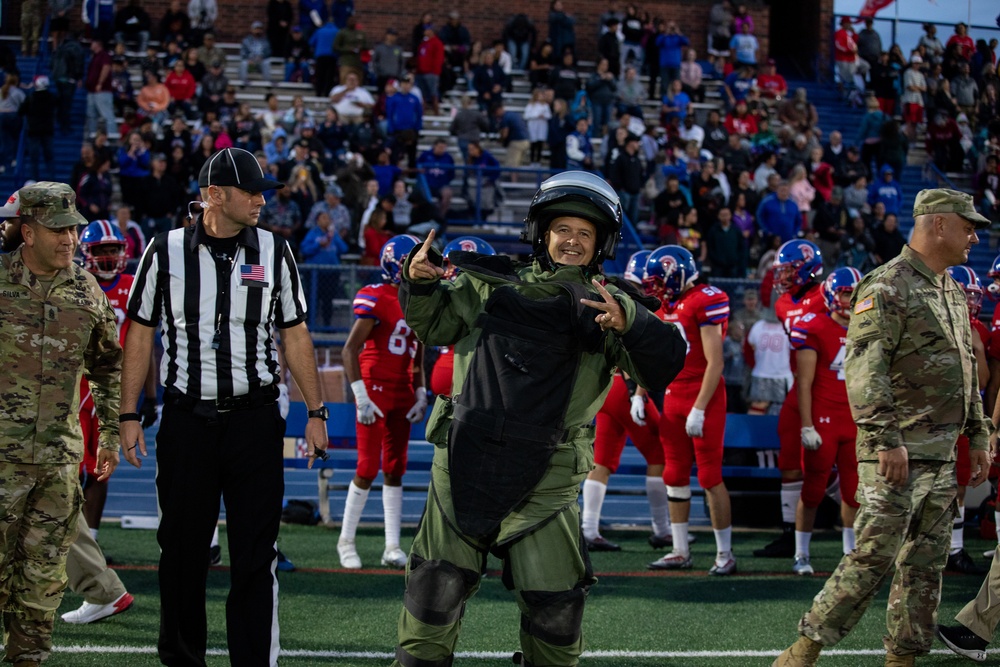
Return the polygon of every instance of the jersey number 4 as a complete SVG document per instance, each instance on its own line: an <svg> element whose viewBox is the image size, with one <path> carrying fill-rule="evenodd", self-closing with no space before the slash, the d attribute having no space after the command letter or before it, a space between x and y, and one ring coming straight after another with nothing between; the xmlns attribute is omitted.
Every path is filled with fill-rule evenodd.
<svg viewBox="0 0 1000 667"><path fill-rule="evenodd" d="M837 372L837 379L842 381L845 380L844 367L844 362L846 354L846 347L842 344L836 357L830 366L830 370Z"/></svg>

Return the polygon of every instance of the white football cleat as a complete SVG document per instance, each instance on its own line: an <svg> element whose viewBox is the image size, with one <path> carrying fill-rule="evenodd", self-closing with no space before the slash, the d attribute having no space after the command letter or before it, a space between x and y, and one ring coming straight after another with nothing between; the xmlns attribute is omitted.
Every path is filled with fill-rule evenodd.
<svg viewBox="0 0 1000 667"><path fill-rule="evenodd" d="M381 564L384 566L396 569L404 569L407 564L407 555L398 546L392 547L387 546L381 558Z"/></svg>
<svg viewBox="0 0 1000 667"><path fill-rule="evenodd" d="M125 592L113 602L103 605L84 602L80 608L62 615L62 621L73 624L87 624L124 612L132 606L134 599L131 594Z"/></svg>
<svg viewBox="0 0 1000 667"><path fill-rule="evenodd" d="M810 576L814 574L814 570L811 565L809 557L805 556L796 556L792 569L795 574L805 576Z"/></svg>
<svg viewBox="0 0 1000 667"><path fill-rule="evenodd" d="M354 540L348 541L338 541L337 548L341 567L347 569L361 569L362 565L361 560L357 552Z"/></svg>

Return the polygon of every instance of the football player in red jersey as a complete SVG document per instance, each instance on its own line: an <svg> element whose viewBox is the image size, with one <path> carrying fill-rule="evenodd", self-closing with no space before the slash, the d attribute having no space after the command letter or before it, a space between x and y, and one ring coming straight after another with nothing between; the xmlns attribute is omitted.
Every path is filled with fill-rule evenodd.
<svg viewBox="0 0 1000 667"><path fill-rule="evenodd" d="M722 381L723 359L723 342L728 325L729 297L719 288L693 284L698 274L692 254L680 246L667 245L651 252L646 264L644 282L647 292L660 298L663 305L658 314L664 321L674 323L687 341L688 350L683 369L666 390L659 430L665 458L664 480L668 491L673 545L672 552L648 565L649 569L688 569L692 567L689 545L688 525L691 493L690 482L692 464L697 462L697 476L709 506L717 547L716 559L708 573L715 575L729 575L737 570L731 546L731 511L730 498L722 477L723 442L726 419L726 391Z"/></svg>
<svg viewBox="0 0 1000 667"><path fill-rule="evenodd" d="M582 532L590 551L620 551L620 546L604 538L599 531L600 518L610 476L617 470L625 443L628 436L647 462L645 486L651 514L653 533L648 540L655 549L672 545L667 490L663 480L664 455L658 431L660 416L656 407L623 372L619 370L601 409L597 414L594 453L595 466L583 484ZM634 253L629 260L623 278L641 288L647 259L651 251L644 250Z"/></svg>
<svg viewBox="0 0 1000 667"><path fill-rule="evenodd" d="M958 489L959 512L954 520L951 545L945 570L962 574L981 575L985 573L985 569L976 564L964 548L965 493L971 477L971 465L969 451L969 439L961 434L956 442L956 474ZM960 265L947 268L949 275L961 285L966 294L972 326L973 351L976 357L979 387L987 387L990 380L990 371L987 358L987 348L990 342L990 332L979 319L984 291L977 274L969 267Z"/></svg>
<svg viewBox="0 0 1000 667"><path fill-rule="evenodd" d="M359 290L353 301L355 322L343 348L343 364L356 401L358 460L355 477L349 486L338 547L341 567L360 570L362 564L355 545L355 534L372 484L381 467L384 477L382 492L385 529L385 547L381 561L383 565L395 568L405 568L407 557L400 547L400 533L402 498L402 477L405 472L411 424L422 422L428 402L422 367L423 348L404 319L398 296L401 266L407 255L420 241L414 237L404 235L394 237L385 243L380 253L383 283L368 285Z"/></svg>
<svg viewBox="0 0 1000 667"><path fill-rule="evenodd" d="M858 482L857 463L855 452L857 429L850 411L843 368L847 330L851 312L851 296L862 275L857 269L847 267L836 270L821 284L828 313L807 313L792 325L791 339L797 362L797 391L801 421L800 436L802 451L803 486L796 512L794 573L801 575L814 574L810 561L810 541L818 507L824 497L832 468L836 465L839 474L842 494L841 513L843 524L843 552L848 554L855 546L853 526L858 504L855 499Z"/></svg>
<svg viewBox="0 0 1000 667"><path fill-rule="evenodd" d="M437 347L438 356L431 373L430 388L432 395L440 395L451 396L454 364L454 349L449 346ZM495 249L488 243L474 236L463 236L450 241L444 248L442 252L445 272L443 277L447 280L453 281L459 273L459 269L450 263L449 256L453 251L472 252L492 256L496 255Z"/></svg>
<svg viewBox="0 0 1000 667"><path fill-rule="evenodd" d="M991 338L987 346L988 366L990 374L989 383L986 387L984 398L984 406L987 414L992 416L995 424L1000 415L995 414L997 394L1000 389L1000 340L997 333L1000 328L1000 307L995 307L990 330ZM1000 254L994 260L988 274L989 282L985 287L985 293L989 295L993 301L1000 300Z"/></svg>
<svg viewBox="0 0 1000 667"><path fill-rule="evenodd" d="M824 314L827 310L823 299L820 279L823 269L823 260L818 246L807 240L797 239L786 242L778 249L774 264L774 287L781 294L775 304L775 314L790 336L794 324L808 313ZM802 489L803 480L798 391L794 382L779 412L778 431L780 446L778 465L781 475L781 492L782 533L778 538L764 547L754 551L754 556L791 558L795 551L794 531L796 510ZM795 354L793 350L791 370L795 371Z"/></svg>
<svg viewBox="0 0 1000 667"><path fill-rule="evenodd" d="M96 220L87 225L80 236L80 246L84 268L94 275L110 302L116 315L120 341L123 345L130 321L125 315L128 296L133 283L133 276L125 273L127 263L126 240L118 227L107 220ZM84 458L81 469L85 502L82 510L94 539L96 540L107 496L107 480L99 482L95 470L97 462L98 430L96 411L87 380L83 377L81 381L79 414L84 436ZM145 398L141 408L142 424L144 428L152 425L157 419L156 403L155 364L151 364L145 383Z"/></svg>

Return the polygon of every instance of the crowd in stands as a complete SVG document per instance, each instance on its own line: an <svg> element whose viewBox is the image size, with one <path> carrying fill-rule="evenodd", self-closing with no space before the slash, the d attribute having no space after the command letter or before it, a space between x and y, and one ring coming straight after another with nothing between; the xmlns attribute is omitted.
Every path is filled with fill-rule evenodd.
<svg viewBox="0 0 1000 667"><path fill-rule="evenodd" d="M351 0L271 0L259 18L248 11L246 33L230 68L212 30L218 13L214 0L173 1L163 17L150 17L137 0L104 15L115 3L87 1L89 52L57 21L60 3L50 3L54 38L50 78L24 83L9 64L0 93L0 168L9 167L22 120L29 124L31 179L51 176L51 136L69 130L69 107L78 82L88 91L85 142L71 182L87 219L111 217L123 205L148 235L185 222L188 201L197 199L196 174L213 151L229 146L247 149L287 188L270 196L260 222L286 236L304 261L333 263L349 251L374 264L379 245L368 246L391 233L425 233L456 218L486 219L498 208L519 167L598 170L620 193L626 214L649 244L677 243L689 249L713 277L752 278L775 244L802 235L817 241L828 265L868 269L896 255L904 242L897 225L903 196L899 183L909 147L924 135L930 160L943 171L976 170L977 199L996 217L998 129L996 42L973 44L961 23L944 46L931 26L906 60L897 44L885 52L870 22L858 34L848 19L836 34L836 70L846 93L868 109L857 137L826 131L804 88L792 90L761 49L747 5L720 1L709 10L706 60L700 60L683 25L629 5L623 13L612 8L600 17L597 60L592 69L576 62L576 19L561 0L551 1L547 31L519 13L493 34L473 34L454 10L441 22L428 11L405 37L392 28L379 36L367 34ZM311 84L323 107L297 94L289 106L272 86L262 105L240 95L247 83L270 86L281 80ZM510 97L515 79L528 79L532 93L526 106ZM447 139L424 135L430 120L448 129L458 148L454 155ZM38 103L51 105L56 122L36 127ZM489 149L498 143L507 150L499 159ZM26 35L25 52L37 48ZM413 182L421 172L427 189Z"/></svg>

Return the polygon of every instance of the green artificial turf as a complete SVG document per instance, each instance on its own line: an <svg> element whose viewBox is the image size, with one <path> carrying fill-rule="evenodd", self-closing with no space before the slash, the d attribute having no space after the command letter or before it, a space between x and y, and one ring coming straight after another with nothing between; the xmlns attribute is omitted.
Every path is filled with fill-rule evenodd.
<svg viewBox="0 0 1000 667"><path fill-rule="evenodd" d="M702 532L692 548L696 569L682 573L650 573L644 566L662 554L649 548L642 532L606 533L624 547L622 552L592 554L593 565L601 581L591 591L583 624L588 651L691 652L716 651L778 651L795 640L797 621L825 580L825 576L799 577L790 573L790 561L752 558L751 553L775 536L766 532L736 532L732 538L741 574L722 578L706 576L715 551L711 532ZM279 575L281 644L284 651L336 652L325 656L281 657L282 666L330 664L363 667L388 664L390 659L341 657L341 652L393 652L404 583L402 575L378 567L382 546L382 530L364 527L358 534L359 553L369 572L336 572L336 532L322 527L283 526L279 546L299 570ZM78 653L55 652L47 666L158 666L155 650L159 618L156 567L158 552L153 531L123 530L114 524L104 524L99 539L136 602L128 612L88 626L74 626L57 621L54 641L57 647L130 647L154 652L110 653L96 650ZM517 648L518 608L494 572L485 577L479 592L468 605L457 651L513 653ZM698 655L671 657L585 657L584 665L611 667L634 665L770 665L773 656L714 657ZM226 648L224 613L228 576L223 525L223 567L212 569L208 581L209 648ZM847 650L880 650L888 583L853 633L836 648ZM982 578L950 575L946 576L940 617L946 623L978 590ZM813 544L813 563L818 572L830 572L840 558L840 533L818 533ZM882 665L881 655L824 655L822 665ZM509 658L463 657L455 663L491 667L511 664ZM921 664L959 665L968 663L951 655L936 654L922 660ZM980 553L992 544L969 538L967 548L985 566ZM60 613L78 607L82 598L67 591ZM209 665L228 665L227 656L210 656ZM412 536L413 528L404 531L404 550Z"/></svg>

